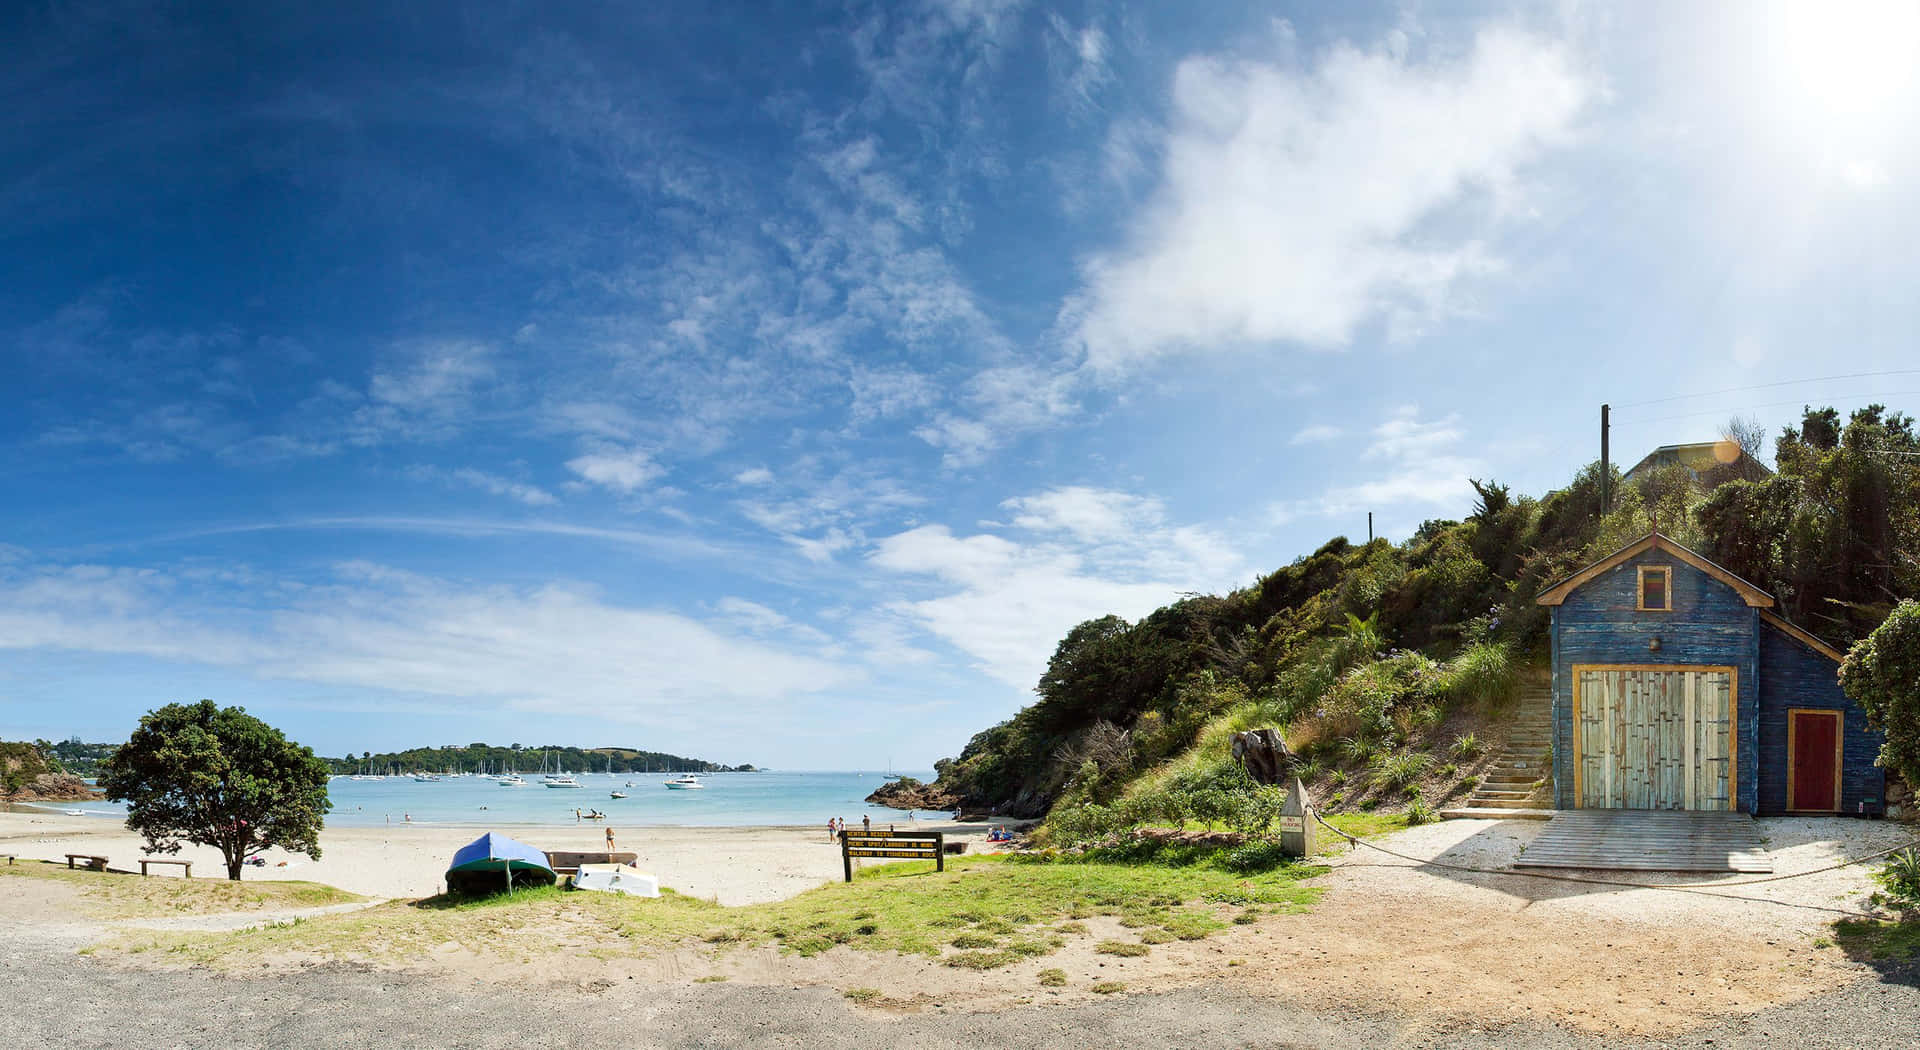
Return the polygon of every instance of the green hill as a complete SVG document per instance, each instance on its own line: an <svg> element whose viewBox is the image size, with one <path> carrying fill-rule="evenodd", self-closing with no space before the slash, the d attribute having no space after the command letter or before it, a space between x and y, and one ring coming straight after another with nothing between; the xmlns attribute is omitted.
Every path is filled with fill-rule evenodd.
<svg viewBox="0 0 1920 1050"><path fill-rule="evenodd" d="M1052 813L1051 830L1072 839L1147 821L1258 826L1271 797L1251 789L1227 755L1232 731L1270 726L1282 728L1319 800L1333 808L1411 809L1418 816L1464 791L1506 704L1530 675L1544 676L1546 613L1532 601L1542 586L1642 536L1653 526L1775 593L1781 613L1842 649L1877 626L1900 597L1920 593L1920 451L1911 418L1872 405L1842 423L1834 409L1809 410L1776 440L1778 475L1756 482L1669 466L1624 485L1612 471L1613 507L1602 514L1602 477L1596 463L1542 498L1517 497L1497 482L1472 482L1478 499L1466 521L1427 521L1405 542L1331 540L1312 553L1231 594L1188 597L1133 623L1111 615L1082 623L1060 641L1029 707L972 738L958 757L937 762L938 786L966 800L967 807L1032 818Z"/></svg>

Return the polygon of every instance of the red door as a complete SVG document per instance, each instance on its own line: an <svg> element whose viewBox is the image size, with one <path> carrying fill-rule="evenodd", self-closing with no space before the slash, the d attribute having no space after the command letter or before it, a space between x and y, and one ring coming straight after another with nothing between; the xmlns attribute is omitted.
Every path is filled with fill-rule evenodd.
<svg viewBox="0 0 1920 1050"><path fill-rule="evenodd" d="M1836 711L1790 710L1788 810L1799 812L1837 812L1840 804L1840 786L1839 781L1842 714Z"/></svg>

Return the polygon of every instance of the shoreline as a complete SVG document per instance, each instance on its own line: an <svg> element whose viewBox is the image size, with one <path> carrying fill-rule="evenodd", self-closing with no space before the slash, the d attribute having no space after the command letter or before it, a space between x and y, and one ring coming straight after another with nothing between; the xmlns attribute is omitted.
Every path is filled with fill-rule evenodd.
<svg viewBox="0 0 1920 1050"><path fill-rule="evenodd" d="M728 826L658 826L614 824L617 850L638 853L637 866L659 877L662 887L731 906L783 899L842 877L840 852L821 827L786 825ZM324 827L320 836L321 860L274 849L263 851L267 867L245 867L242 880L307 880L376 898L419 898L438 894L451 854L486 829L498 829L543 850L604 851L606 824L519 824L501 821L478 826L397 822L391 825ZM136 870L146 852L142 839L117 820L13 807L0 814L0 852L62 864L68 852L106 855L113 870ZM943 830L951 840L967 842L970 854L985 847L989 823L902 820L919 830ZM193 861L195 878L224 877L225 867L217 849L187 845L171 858Z"/></svg>

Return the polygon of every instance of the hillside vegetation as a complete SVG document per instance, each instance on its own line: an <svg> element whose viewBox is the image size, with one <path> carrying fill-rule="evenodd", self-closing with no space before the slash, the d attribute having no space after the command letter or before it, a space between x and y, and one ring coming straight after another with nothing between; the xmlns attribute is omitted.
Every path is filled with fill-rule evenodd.
<svg viewBox="0 0 1920 1050"><path fill-rule="evenodd" d="M1052 813L1047 832L1062 841L1089 841L1133 825L1189 822L1256 832L1269 826L1280 792L1250 785L1229 757L1232 732L1281 726L1319 800L1332 808L1405 809L1412 820L1469 788L1495 741L1484 737L1519 691L1545 685L1547 612L1533 601L1545 585L1645 535L1652 526L1775 593L1782 614L1842 649L1874 628L1901 597L1920 593L1920 457L1912 418L1872 405L1842 423L1834 409L1808 410L1775 441L1776 477L1741 481L1733 468L1696 477L1675 466L1624 486L1612 471L1613 507L1602 514L1602 476L1596 463L1543 498L1516 496L1499 483L1474 481L1474 511L1465 521L1427 521L1405 542L1331 540L1311 554L1231 594L1188 597L1133 623L1112 615L1082 623L1061 639L1028 707L974 737L957 758L938 762L938 785L975 808L1031 818ZM1757 434L1741 441L1758 453Z"/></svg>

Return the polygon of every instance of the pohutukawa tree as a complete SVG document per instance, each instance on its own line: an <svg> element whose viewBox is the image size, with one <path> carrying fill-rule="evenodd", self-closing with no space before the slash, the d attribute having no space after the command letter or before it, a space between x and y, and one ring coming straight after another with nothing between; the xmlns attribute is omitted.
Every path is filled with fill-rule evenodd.
<svg viewBox="0 0 1920 1050"><path fill-rule="evenodd" d="M183 842L217 848L223 853L229 878L238 881L246 858L264 848L277 847L319 859L318 833L330 804L327 794L328 766L310 749L288 740L282 733L237 707L221 708L208 699L192 704L171 704L146 714L130 740L106 760L98 783L110 799L128 802L127 826L144 837L151 852L177 853Z"/></svg>

